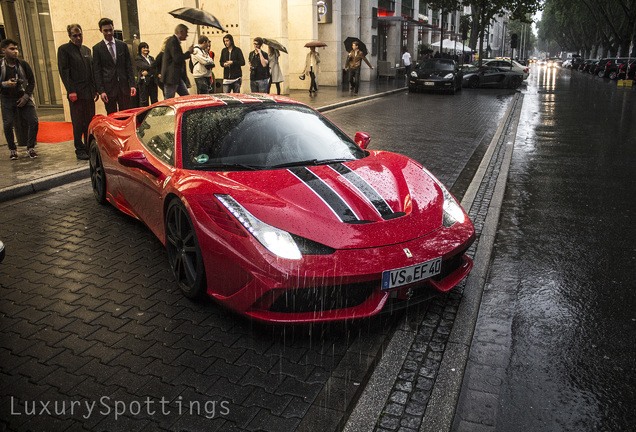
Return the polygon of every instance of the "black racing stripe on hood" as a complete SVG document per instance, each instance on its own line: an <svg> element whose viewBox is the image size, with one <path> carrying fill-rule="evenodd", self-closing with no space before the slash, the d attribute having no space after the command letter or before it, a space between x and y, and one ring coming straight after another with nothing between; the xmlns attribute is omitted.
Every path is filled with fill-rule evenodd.
<svg viewBox="0 0 636 432"><path fill-rule="evenodd" d="M383 218L390 218L394 215L393 211L384 199L369 183L348 167L342 163L330 164L329 167L344 177L364 195L373 205Z"/></svg>
<svg viewBox="0 0 636 432"><path fill-rule="evenodd" d="M290 168L289 171L304 183L326 203L337 217L343 222L354 223L360 220L349 206L334 190L315 174L306 167Z"/></svg>

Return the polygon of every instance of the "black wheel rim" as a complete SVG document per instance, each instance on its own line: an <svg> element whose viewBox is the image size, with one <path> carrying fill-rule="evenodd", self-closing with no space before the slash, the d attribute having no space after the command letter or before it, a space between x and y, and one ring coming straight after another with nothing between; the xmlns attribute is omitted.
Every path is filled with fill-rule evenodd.
<svg viewBox="0 0 636 432"><path fill-rule="evenodd" d="M96 146L92 146L90 154L90 174L92 187L95 194L98 199L102 199L105 189L105 178L104 171L99 153L99 152Z"/></svg>
<svg viewBox="0 0 636 432"><path fill-rule="evenodd" d="M166 233L166 239L169 262L176 279L183 288L189 290L194 289L196 282L198 273L199 251L197 246L195 233L186 210L181 206L175 205L170 208L167 216Z"/></svg>

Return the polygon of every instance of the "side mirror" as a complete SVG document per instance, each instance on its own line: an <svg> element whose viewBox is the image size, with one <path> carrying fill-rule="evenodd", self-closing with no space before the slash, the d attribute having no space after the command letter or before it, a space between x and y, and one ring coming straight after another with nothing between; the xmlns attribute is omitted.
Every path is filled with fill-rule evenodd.
<svg viewBox="0 0 636 432"><path fill-rule="evenodd" d="M368 146L370 142L370 135L366 133L362 132L357 132L354 139L357 145L359 145L362 149L366 149Z"/></svg>
<svg viewBox="0 0 636 432"><path fill-rule="evenodd" d="M150 163L143 152L138 150L124 152L118 156L118 161L121 165L132 168L136 168L147 172L157 177L161 175L160 171Z"/></svg>

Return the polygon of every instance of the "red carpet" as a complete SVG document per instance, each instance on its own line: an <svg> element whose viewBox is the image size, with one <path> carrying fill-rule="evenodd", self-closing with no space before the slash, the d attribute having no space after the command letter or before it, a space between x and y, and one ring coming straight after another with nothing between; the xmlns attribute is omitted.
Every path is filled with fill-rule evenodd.
<svg viewBox="0 0 636 432"><path fill-rule="evenodd" d="M56 143L73 139L72 123L68 122L47 122L39 121L39 128L37 136L37 143Z"/></svg>

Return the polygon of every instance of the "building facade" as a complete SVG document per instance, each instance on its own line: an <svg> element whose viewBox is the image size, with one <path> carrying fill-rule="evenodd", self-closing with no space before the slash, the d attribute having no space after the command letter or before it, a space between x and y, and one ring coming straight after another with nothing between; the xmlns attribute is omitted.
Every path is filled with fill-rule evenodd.
<svg viewBox="0 0 636 432"><path fill-rule="evenodd" d="M327 43L326 47L318 48L321 57L320 85L337 86L342 84L344 63L347 55L343 42L348 37L359 38L367 46L369 53L367 57L374 66L383 61L391 67L400 65L402 50L406 47L415 59L423 48L439 40L444 27L444 38L458 38L460 10L442 14L428 8L426 2L419 0L251 0L118 0L0 0L2 19L6 35L19 41L22 55L33 66L37 81L35 97L39 107L59 107L67 105L65 91L59 78L56 55L58 46L68 41L66 25L77 22L83 27L85 45L91 47L102 39L97 23L101 17L108 17L114 20L117 37L127 42L135 56L137 44L141 41L149 43L151 55L156 56L165 38L172 34L176 25L183 22L172 17L168 12L181 7L201 7L216 16L225 28L225 32L214 28L187 24L191 30L188 40L183 42L184 48L196 42L197 35L205 34L211 39L211 49L218 57L223 47L223 37L226 31L233 35L236 45L241 48L246 58L252 47L253 38L259 36L277 40L287 48L288 54L281 54L280 63L284 76L283 91L308 87L308 82L298 79L304 68L307 49L305 43L318 40ZM363 66L361 80L375 79L378 72ZM244 67L244 89L249 87L249 71ZM219 76L222 69L218 66L213 71ZM98 112L103 108L98 102Z"/></svg>

